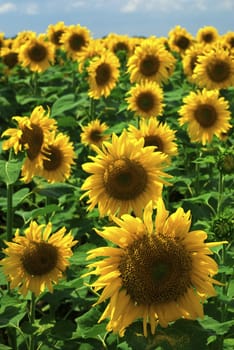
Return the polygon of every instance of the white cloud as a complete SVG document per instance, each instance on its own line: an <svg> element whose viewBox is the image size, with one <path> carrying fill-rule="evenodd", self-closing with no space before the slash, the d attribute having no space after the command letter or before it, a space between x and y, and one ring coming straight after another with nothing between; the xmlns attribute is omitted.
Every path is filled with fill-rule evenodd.
<svg viewBox="0 0 234 350"><path fill-rule="evenodd" d="M33 2L31 3L27 3L23 6L25 6L25 14L30 15L37 15L39 12L39 7L37 3Z"/></svg>
<svg viewBox="0 0 234 350"><path fill-rule="evenodd" d="M0 14L2 14L14 11L16 10L16 6L15 4L10 2L5 2L7 3L0 4Z"/></svg>
<svg viewBox="0 0 234 350"><path fill-rule="evenodd" d="M134 12L138 10L139 5L141 5L141 0L130 0L121 8L121 12L127 13Z"/></svg>
<svg viewBox="0 0 234 350"><path fill-rule="evenodd" d="M138 12L143 11L141 12L157 11L159 14L160 12L167 13L173 13L173 11L189 12L196 11L209 11L210 9L215 10L220 10L225 11L234 9L234 0L224 0L221 2L218 0L146 0L127 0L127 2L121 1L120 11L124 13Z"/></svg>

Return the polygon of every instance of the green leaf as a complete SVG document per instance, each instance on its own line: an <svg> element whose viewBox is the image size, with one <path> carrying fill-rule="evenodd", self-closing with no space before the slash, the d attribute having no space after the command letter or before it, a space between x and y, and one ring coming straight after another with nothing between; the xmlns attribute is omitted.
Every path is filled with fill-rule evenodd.
<svg viewBox="0 0 234 350"><path fill-rule="evenodd" d="M34 188L33 192L40 194L40 195L54 198L58 198L61 197L61 196L69 193L72 194L76 189L74 186L64 183L61 184L52 184L39 186Z"/></svg>
<svg viewBox="0 0 234 350"><path fill-rule="evenodd" d="M29 188L25 187L27 188L23 188L13 194L13 205L14 209L18 204L20 204L24 198L29 192Z"/></svg>
<svg viewBox="0 0 234 350"><path fill-rule="evenodd" d="M199 321L203 328L208 330L212 330L215 334L219 335L223 335L227 333L232 326L234 326L234 320L232 320L224 322L223 323L216 320L211 317L207 316L205 316L204 319L200 320Z"/></svg>
<svg viewBox="0 0 234 350"><path fill-rule="evenodd" d="M61 97L57 100L55 102L52 106L50 116L53 118L57 116L58 117L59 117L65 112L70 111L76 107L77 107L79 103L80 102L75 100L74 94L70 93L72 94L68 94Z"/></svg>
<svg viewBox="0 0 234 350"><path fill-rule="evenodd" d="M23 160L13 159L9 161L0 160L0 181L2 181L8 185L13 184L18 180L22 165Z"/></svg>
<svg viewBox="0 0 234 350"><path fill-rule="evenodd" d="M76 329L76 324L73 322L69 320L60 320L56 322L54 327L52 328L51 332L54 338L59 339L65 339L72 338L72 335L73 333Z"/></svg>
<svg viewBox="0 0 234 350"><path fill-rule="evenodd" d="M106 326L105 322L101 322L99 325L97 322L101 315L97 307L96 308L92 308L87 312L83 315L77 318L76 319L77 324L78 326L76 334L81 337L86 338L100 339L100 336L104 337L104 336L106 332Z"/></svg>
<svg viewBox="0 0 234 350"><path fill-rule="evenodd" d="M10 326L19 327L19 324L20 322L26 314L26 312L25 303L22 303L22 305L14 306L8 306L4 308L2 312L0 310L0 328L7 327L5 326Z"/></svg>

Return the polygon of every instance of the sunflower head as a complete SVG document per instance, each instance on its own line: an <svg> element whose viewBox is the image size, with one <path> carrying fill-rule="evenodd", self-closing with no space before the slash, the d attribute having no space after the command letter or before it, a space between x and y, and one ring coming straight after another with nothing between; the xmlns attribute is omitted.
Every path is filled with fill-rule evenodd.
<svg viewBox="0 0 234 350"><path fill-rule="evenodd" d="M22 46L19 50L19 60L23 67L28 67L32 71L38 72L42 72L51 66L50 65L54 63L55 55L55 50L53 45L49 42L44 40L44 36L43 35L36 37L30 37Z"/></svg>
<svg viewBox="0 0 234 350"><path fill-rule="evenodd" d="M33 160L39 156L42 149L49 136L51 131L56 130L56 121L49 117L49 111L46 113L45 109L41 106L36 106L33 110L30 117L24 117L16 116L11 118L17 122L17 128L10 128L3 132L2 137L7 136L10 138L3 142L2 150L8 150L9 148L13 148L16 154L20 151L25 150L29 159Z"/></svg>
<svg viewBox="0 0 234 350"><path fill-rule="evenodd" d="M144 118L148 118L152 116L156 117L162 114L164 106L163 101L163 90L158 84L154 82L148 81L149 82L144 82L137 84L130 89L128 93L129 97L126 99L128 103L128 109L134 111L136 115Z"/></svg>
<svg viewBox="0 0 234 350"><path fill-rule="evenodd" d="M66 27L64 23L65 22L60 21L54 25L50 24L48 27L47 32L47 34L49 41L57 47L59 47L62 45L60 41L61 39L62 34L65 32Z"/></svg>
<svg viewBox="0 0 234 350"><path fill-rule="evenodd" d="M60 41L62 45L68 56L74 60L77 60L77 56L89 43L91 39L91 35L89 30L85 27L81 26L79 24L77 25L71 25L67 27L62 35Z"/></svg>
<svg viewBox="0 0 234 350"><path fill-rule="evenodd" d="M192 35L184 28L183 28L180 26L176 26L170 30L168 34L168 43L172 51L179 52L177 53L184 54L186 50L190 48L190 47L193 43L194 39Z"/></svg>
<svg viewBox="0 0 234 350"><path fill-rule="evenodd" d="M196 37L197 41L206 44L211 44L218 40L219 36L218 30L215 27L211 26L207 26L200 28L197 33Z"/></svg>
<svg viewBox="0 0 234 350"><path fill-rule="evenodd" d="M19 291L24 295L26 295L28 291L32 291L37 296L44 291L46 287L52 292L54 283L58 283L58 280L62 278L65 271L69 263L68 259L72 256L72 252L71 248L78 242L74 240L71 232L66 234L65 226L52 235L52 226L51 222L46 225L38 225L35 221L31 221L30 225L25 231L25 235L20 235L18 229L12 242L6 242L7 247L3 251L6 257L0 261L4 272L9 278L11 289L19 287Z"/></svg>
<svg viewBox="0 0 234 350"><path fill-rule="evenodd" d="M187 96L183 100L184 104L179 111L180 117L179 121L181 125L188 123L188 132L192 141L195 142L200 142L204 145L212 140L215 135L218 137L224 132L226 133L232 125L229 123L231 116L228 102L223 97L219 97L219 93L218 90L209 90L203 89L202 91L192 92Z"/></svg>
<svg viewBox="0 0 234 350"><path fill-rule="evenodd" d="M174 70L175 60L173 56L164 46L161 42L153 38L149 38L144 41L138 46L136 48L133 54L129 58L127 64L131 82L138 82L152 81L156 82L160 84L168 79Z"/></svg>
<svg viewBox="0 0 234 350"><path fill-rule="evenodd" d="M36 175L43 177L50 183L59 182L63 182L67 180L71 174L71 168L74 163L75 155L73 143L70 141L68 136L62 133L55 134L53 131L50 138L42 151L43 155L43 159L39 167L37 167L35 174Z"/></svg>
<svg viewBox="0 0 234 350"><path fill-rule="evenodd" d="M116 86L119 76L120 72L119 70L120 64L118 59L115 54L109 51L104 51L100 57L94 57L91 61L87 69L88 73L89 91L88 93L91 98L98 99L102 96L106 97L109 96L112 90Z"/></svg>
<svg viewBox="0 0 234 350"><path fill-rule="evenodd" d="M14 68L18 63L18 53L17 51L12 49L8 47L3 47L0 52L0 56L4 65L5 65L10 69Z"/></svg>
<svg viewBox="0 0 234 350"><path fill-rule="evenodd" d="M83 164L83 169L91 175L87 178L82 186L82 190L86 191L82 197L89 196L88 204L89 204L88 210L92 210L97 204L101 216L118 213L118 215L132 211L137 215L141 213L144 206L149 199L157 200L161 193L163 184L169 184L161 177L171 177L162 172L163 167L166 166L166 162L167 156L159 152L154 152L155 147L143 147L144 141L143 139L133 141L129 139L126 130L118 137L113 133L111 142L104 141L101 149L94 146L94 149L97 153L96 157L90 157L93 162Z"/></svg>
<svg viewBox="0 0 234 350"><path fill-rule="evenodd" d="M129 137L134 139L134 138L138 140L143 137L144 139L144 147L153 146L155 147L155 152L161 152L167 155L169 161L171 156L177 155L177 146L175 142L175 133L166 123L162 124L156 118L152 117L147 120L144 119L140 120L139 128L136 128L131 124L128 129L129 133Z"/></svg>
<svg viewBox="0 0 234 350"><path fill-rule="evenodd" d="M88 265L91 270L87 275L93 274L99 276L92 284L95 291L102 290L97 304L110 299L104 312L99 321L108 318L107 330L117 332L123 337L126 328L138 318L142 318L144 335L147 336L147 323L150 324L151 331L154 335L157 323L166 328L169 323L181 318L190 319L196 319L203 316L203 304L205 299L216 294L213 284L219 283L212 278L219 271L216 262L209 256L212 252L209 247L219 245L224 242L206 243L207 234L203 231L190 231L191 221L190 212L185 213L182 208L178 208L171 216L165 208L163 201L159 199L157 203L157 213L155 217L151 200L146 206L142 218L125 215L120 218L112 217L113 222L117 225L105 227L103 231L95 230L101 237L112 242L112 246L101 247L90 250L88 259L101 258Z"/></svg>
<svg viewBox="0 0 234 350"><path fill-rule="evenodd" d="M200 87L205 87L208 89L220 89L227 88L234 85L234 62L233 57L230 51L226 49L220 44L216 44L211 47L208 51L204 52L204 54L198 57L198 61L194 70L193 78L196 84Z"/></svg>
<svg viewBox="0 0 234 350"><path fill-rule="evenodd" d="M97 119L96 119L92 121L86 126L82 126L82 131L80 135L81 137L81 142L86 145L92 146L93 145L100 147L103 141L107 140L110 137L107 135L105 135L105 133L108 129L108 127L106 123L101 123L101 121Z"/></svg>

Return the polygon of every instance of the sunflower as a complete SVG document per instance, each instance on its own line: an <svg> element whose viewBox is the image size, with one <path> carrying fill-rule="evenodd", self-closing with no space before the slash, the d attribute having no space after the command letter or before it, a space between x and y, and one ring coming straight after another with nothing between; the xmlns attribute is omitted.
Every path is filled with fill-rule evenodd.
<svg viewBox="0 0 234 350"><path fill-rule="evenodd" d="M155 116L156 117L162 114L164 106L163 101L163 90L156 82L148 81L134 85L129 91L128 94L129 95L126 99L128 103L128 109L134 111L136 115L141 116L139 117L147 118L151 116Z"/></svg>
<svg viewBox="0 0 234 350"><path fill-rule="evenodd" d="M84 67L87 61L87 66L89 60L92 59L97 56L99 57L104 53L106 52L106 48L102 40L100 39L91 39L88 45L83 48L77 55L77 59L79 64L78 68L79 72L82 72Z"/></svg>
<svg viewBox="0 0 234 350"><path fill-rule="evenodd" d="M113 243L119 247L107 246L93 249L88 252L88 259L106 257L87 265L91 270L85 276L93 274L99 276L97 280L91 284L95 291L103 290L96 304L111 298L99 322L108 317L107 331L119 332L120 337L124 335L125 329L138 318L143 318L143 333L147 337L147 324L149 324L153 335L157 325L167 327L169 323L181 318L193 320L203 316L203 302L209 297L217 295L213 284L221 284L211 277L218 272L218 267L215 261L209 256L213 252L209 248L225 242L205 243L207 236L206 232L199 230L190 232L191 219L189 210L186 214L183 209L179 208L171 216L166 209L162 199L159 199L157 205L157 215L153 221L152 201L147 204L144 211L143 219L126 214L120 218L112 217L116 226L105 227L103 231L95 230L101 237Z"/></svg>
<svg viewBox="0 0 234 350"><path fill-rule="evenodd" d="M63 48L69 57L73 60L77 60L77 54L81 52L89 43L91 39L91 35L89 30L86 27L78 25L71 25L67 27L65 31L62 35L60 41L63 46Z"/></svg>
<svg viewBox="0 0 234 350"><path fill-rule="evenodd" d="M43 159L36 171L35 175L43 177L50 183L59 182L63 182L69 178L71 173L71 167L74 163L75 154L73 144L70 140L68 136L62 133L55 134L55 132L53 132L48 142L45 146L42 152L43 154ZM23 173L22 171L22 176L27 175L27 172Z"/></svg>
<svg viewBox="0 0 234 350"><path fill-rule="evenodd" d="M5 46L5 33L1 32L0 33L0 49Z"/></svg>
<svg viewBox="0 0 234 350"><path fill-rule="evenodd" d="M228 49L229 48L231 50L233 50L234 48L234 32L228 31L230 32L225 33L221 38L222 42L223 40L224 45L226 45Z"/></svg>
<svg viewBox="0 0 234 350"><path fill-rule="evenodd" d="M53 44L58 48L62 45L60 41L62 35L65 31L66 27L63 21L60 21L53 25L54 24L50 24L47 29L47 34L49 41Z"/></svg>
<svg viewBox="0 0 234 350"><path fill-rule="evenodd" d="M213 45L209 51L198 57L198 61L194 70L193 78L196 83L199 87L204 87L208 89L222 89L227 88L234 85L234 60L232 55L230 51L217 44L218 45Z"/></svg>
<svg viewBox="0 0 234 350"><path fill-rule="evenodd" d="M120 215L132 211L137 215L141 215L143 207L151 200L155 201L161 196L163 184L169 184L160 177L171 177L161 171L165 165L167 157L159 152L154 152L154 147L143 147L144 140L132 141L129 140L127 132L125 130L119 137L113 133L111 142L104 141L102 145L102 149L92 146L98 155L89 157L93 162L84 163L82 167L86 172L91 174L84 182L81 188L85 193L80 197L89 196L88 205L88 211L92 210L97 205L101 216L112 214Z"/></svg>
<svg viewBox="0 0 234 350"><path fill-rule="evenodd" d="M194 40L193 36L184 28L180 27L182 26L177 25L169 31L168 36L168 43L171 50L177 52L181 55L183 55L187 49L189 49L192 44L193 44Z"/></svg>
<svg viewBox="0 0 234 350"><path fill-rule="evenodd" d="M0 56L3 63L9 70L13 69L18 63L18 52L15 50L11 48L7 47L2 47L0 51Z"/></svg>
<svg viewBox="0 0 234 350"><path fill-rule="evenodd" d="M102 96L108 97L115 86L116 86L120 73L119 69L120 65L119 60L116 55L109 51L101 53L103 54L99 57L94 57L91 61L87 69L88 73L89 93L88 91L89 96L94 99L98 99Z"/></svg>
<svg viewBox="0 0 234 350"><path fill-rule="evenodd" d="M36 158L39 154L48 138L52 130L56 130L56 122L53 118L49 118L49 110L47 113L42 106L36 106L33 110L30 117L24 116L25 117L15 116L11 118L16 121L19 127L15 128L9 128L3 132L2 137L6 136L10 137L9 139L4 141L2 147L3 150L7 150L13 148L16 155L20 151L26 150L27 155L31 160Z"/></svg>
<svg viewBox="0 0 234 350"><path fill-rule="evenodd" d="M134 52L128 60L127 65L128 69L127 70L130 75L130 81L138 83L142 81L152 81L156 82L160 84L168 80L168 79L172 74L174 70L175 64L175 59L171 53L167 50L161 42L150 38L143 41L140 45L136 47Z"/></svg>
<svg viewBox="0 0 234 350"><path fill-rule="evenodd" d="M114 54L118 54L119 51L121 51L125 52L128 57L132 52L133 50L133 43L131 39L128 35L122 35L114 33L110 33L105 39L105 41L107 48L113 52Z"/></svg>
<svg viewBox="0 0 234 350"><path fill-rule="evenodd" d="M180 126L188 122L188 132L192 142L200 142L204 145L208 142L210 142L215 134L218 138L232 126L229 122L231 119L231 114L229 110L229 102L222 97L219 97L219 90L209 90L203 89L202 91L194 92L190 92L190 94L183 99L183 103L184 103L178 112L180 116L179 120Z"/></svg>
<svg viewBox="0 0 234 350"><path fill-rule="evenodd" d="M68 259L72 256L72 252L71 248L78 242L74 240L70 231L67 235L65 227L63 227L55 233L51 234L52 230L52 225L50 222L46 225L38 225L35 221L31 221L29 227L25 231L25 235L23 236L19 234L19 230L18 228L12 242L5 242L7 246L3 251L7 256L0 261L4 272L9 278L11 289L18 287L20 292L25 296L29 290L31 291L37 296L47 288L52 292L54 283L58 283L58 280L62 278L65 271L69 263Z"/></svg>
<svg viewBox="0 0 234 350"><path fill-rule="evenodd" d="M102 124L99 119L95 119L89 123L85 126L82 126L82 131L80 135L81 139L81 141L84 145L88 145L92 147L92 145L96 145L96 146L100 147L103 141L106 141L109 137L109 136L104 134L108 128L107 124L103 122Z"/></svg>
<svg viewBox="0 0 234 350"><path fill-rule="evenodd" d="M211 26L207 26L200 28L197 32L196 36L196 40L204 44L212 44L217 40L219 39L219 35L218 31L215 27Z"/></svg>
<svg viewBox="0 0 234 350"><path fill-rule="evenodd" d="M144 139L144 147L152 146L156 146L155 152L161 152L167 155L169 160L171 156L177 155L177 144L173 141L175 141L175 132L165 123L160 123L156 118L152 117L147 120L144 119L140 120L139 129L132 125L129 126L128 130L130 139L136 139L138 140L143 137Z"/></svg>
<svg viewBox="0 0 234 350"><path fill-rule="evenodd" d="M31 71L38 72L42 72L49 68L54 62L55 56L55 48L51 43L44 40L44 36L40 35L37 37L33 36L26 41L26 43L21 46L19 50L19 61L23 67L28 67Z"/></svg>
<svg viewBox="0 0 234 350"><path fill-rule="evenodd" d="M13 40L12 45L12 49L14 49L18 51L23 45L27 43L27 41L28 41L34 38L35 39L37 35L36 32L30 31L20 31Z"/></svg>
<svg viewBox="0 0 234 350"><path fill-rule="evenodd" d="M194 69L198 61L198 56L203 55L205 50L206 50L204 44L200 43L196 43L190 47L183 56L182 61L183 69L184 73L187 77L188 80L192 83L194 83L193 75L194 71Z"/></svg>

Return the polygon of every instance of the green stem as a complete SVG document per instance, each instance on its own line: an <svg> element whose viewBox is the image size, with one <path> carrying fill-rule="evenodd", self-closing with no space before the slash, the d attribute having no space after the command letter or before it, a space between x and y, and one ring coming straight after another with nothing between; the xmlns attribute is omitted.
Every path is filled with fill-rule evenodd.
<svg viewBox="0 0 234 350"><path fill-rule="evenodd" d="M197 160L195 164L195 187L194 185L195 189L195 195L198 196L200 192L200 163L199 161L201 157L202 153L201 148L200 150L200 146L197 150L197 157L196 161Z"/></svg>
<svg viewBox="0 0 234 350"><path fill-rule="evenodd" d="M221 213L221 209L223 196L224 184L224 178L222 170L221 169L219 173L218 190L218 196L217 213L218 217L220 217Z"/></svg>
<svg viewBox="0 0 234 350"><path fill-rule="evenodd" d="M12 235L13 221L13 184L7 184L7 240L9 243L12 239Z"/></svg>
<svg viewBox="0 0 234 350"><path fill-rule="evenodd" d="M95 101L92 97L90 100L90 111L89 116L90 114L90 120L94 120L95 118Z"/></svg>
<svg viewBox="0 0 234 350"><path fill-rule="evenodd" d="M29 315L29 321L31 325L32 326L33 326L35 319L35 313L36 301L36 297L34 293L32 291L31 296L30 306ZM35 348L35 337L34 333L31 333L30 336L29 341L29 345L28 350L34 350Z"/></svg>

